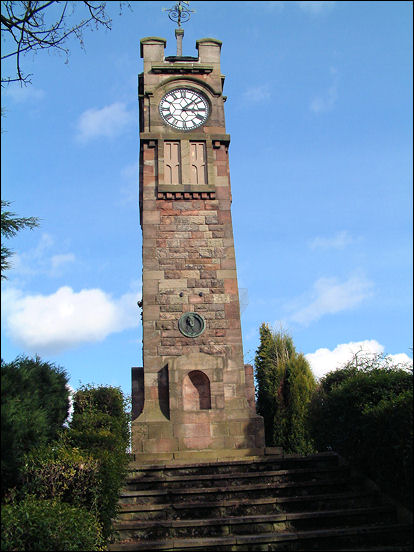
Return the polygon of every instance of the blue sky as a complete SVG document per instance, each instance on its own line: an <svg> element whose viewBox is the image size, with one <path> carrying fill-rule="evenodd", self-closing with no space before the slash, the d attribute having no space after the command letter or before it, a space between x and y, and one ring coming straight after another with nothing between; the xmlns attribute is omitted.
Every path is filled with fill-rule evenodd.
<svg viewBox="0 0 414 552"><path fill-rule="evenodd" d="M317 377L338 366L359 349L395 355L398 362L412 358L412 2L190 2L196 12L184 27L183 55L196 56L195 40L211 36L222 41L221 69L226 78L226 127L231 136L230 167L233 197L232 210L239 285L241 292L245 362L253 362L261 322L289 331L298 350L306 354ZM75 40L69 42L70 54L67 65L64 56L46 51L24 57L23 70L33 74L32 84L24 88L14 85L2 90L3 121L2 148L2 198L12 202L11 209L21 216L39 216L40 228L21 232L7 244L15 250L14 267L2 283L2 358L10 361L19 354L36 354L67 369L72 387L90 383L115 385L130 393L130 367L142 365L141 318L136 304L141 294L141 235L138 210L138 129L137 76L142 70L138 41L146 35L167 38L166 55L175 55L174 25L162 10L174 2L132 2L132 12L125 8L121 17L117 1L107 3L113 29L84 32L85 52Z"/></svg>

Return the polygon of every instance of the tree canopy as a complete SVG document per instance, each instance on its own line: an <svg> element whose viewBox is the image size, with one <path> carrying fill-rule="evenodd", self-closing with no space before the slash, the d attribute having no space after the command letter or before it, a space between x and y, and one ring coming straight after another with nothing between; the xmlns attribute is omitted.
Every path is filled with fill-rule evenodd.
<svg viewBox="0 0 414 552"><path fill-rule="evenodd" d="M42 361L39 357L31 358L23 355L10 362L1 361L1 407L2 411L1 422L1 460L2 492L17 484L17 480L23 461L24 454L28 452L35 446L47 443L56 438L68 415L69 407L69 400L68 377L65 371L52 363Z"/></svg>

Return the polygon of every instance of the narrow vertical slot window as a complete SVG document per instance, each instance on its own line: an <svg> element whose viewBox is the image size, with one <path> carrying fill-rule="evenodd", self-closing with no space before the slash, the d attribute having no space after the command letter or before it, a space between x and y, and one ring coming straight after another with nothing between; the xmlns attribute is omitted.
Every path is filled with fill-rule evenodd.
<svg viewBox="0 0 414 552"><path fill-rule="evenodd" d="M190 142L191 166L191 184L199 185L203 185L207 184L207 177L206 154L206 147L204 142Z"/></svg>
<svg viewBox="0 0 414 552"><path fill-rule="evenodd" d="M181 166L180 143L179 141L164 141L164 183L167 184L176 185L181 183Z"/></svg>

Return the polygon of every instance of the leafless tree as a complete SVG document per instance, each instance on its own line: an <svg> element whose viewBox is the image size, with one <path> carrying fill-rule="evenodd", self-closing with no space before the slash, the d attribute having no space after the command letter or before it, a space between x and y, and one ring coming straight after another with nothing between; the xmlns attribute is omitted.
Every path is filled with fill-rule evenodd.
<svg viewBox="0 0 414 552"><path fill-rule="evenodd" d="M62 51L66 56L67 62L69 51L66 42L68 38L75 36L83 48L83 31L88 28L98 28L103 27L110 30L112 21L106 12L106 2L82 1L1 1L1 24L2 46L2 61L15 58L15 68L12 74L1 78L2 86L11 82L30 83L31 74L24 74L22 67L22 56L28 53L46 49L56 49ZM126 3L129 7L129 2L119 2L120 8ZM81 11L80 20L73 17Z"/></svg>

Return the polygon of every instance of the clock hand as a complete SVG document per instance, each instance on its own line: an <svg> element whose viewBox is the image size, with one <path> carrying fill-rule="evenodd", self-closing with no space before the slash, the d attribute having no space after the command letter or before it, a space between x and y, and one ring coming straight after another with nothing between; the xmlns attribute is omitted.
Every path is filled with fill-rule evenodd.
<svg viewBox="0 0 414 552"><path fill-rule="evenodd" d="M195 103L195 100L193 100L191 101L182 108L183 111L188 109L188 108L191 104Z"/></svg>

